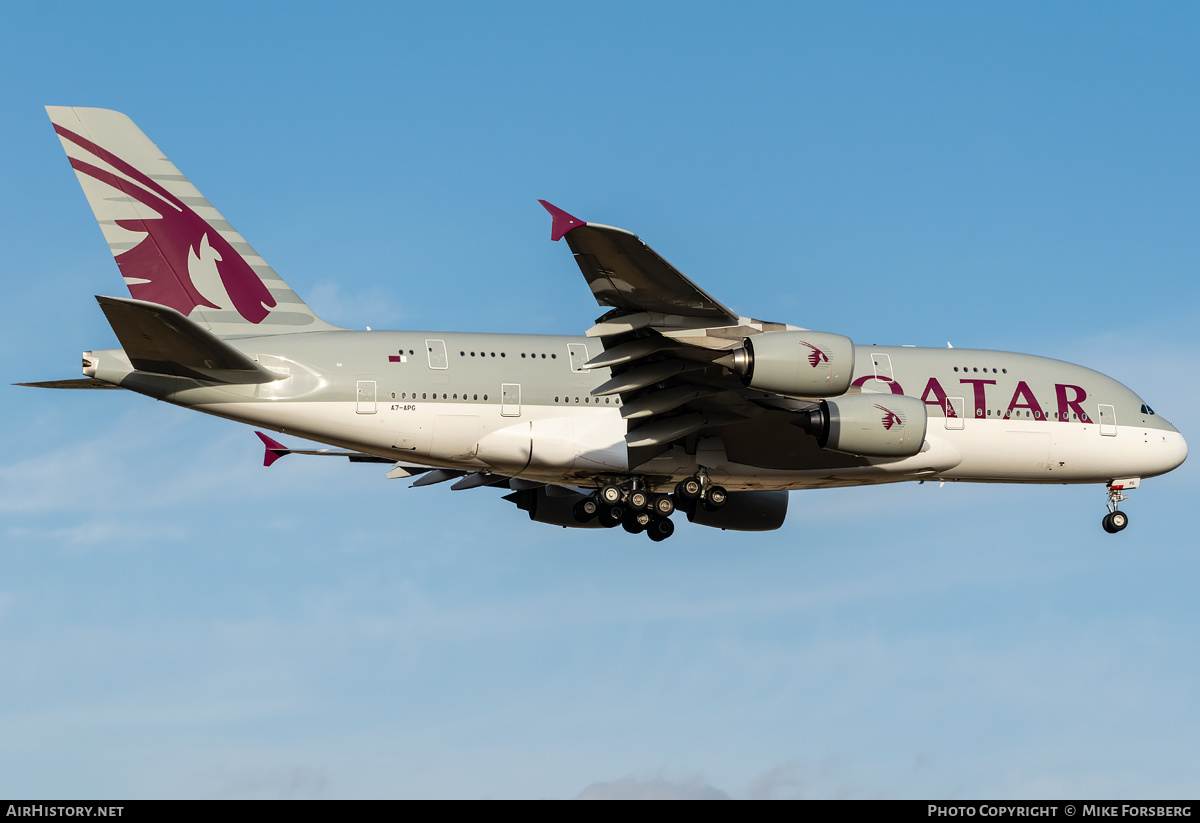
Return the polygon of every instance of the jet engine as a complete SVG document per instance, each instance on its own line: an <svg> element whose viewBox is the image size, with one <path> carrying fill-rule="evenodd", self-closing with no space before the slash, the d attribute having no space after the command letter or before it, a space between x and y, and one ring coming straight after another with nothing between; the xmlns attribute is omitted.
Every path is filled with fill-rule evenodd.
<svg viewBox="0 0 1200 823"><path fill-rule="evenodd" d="M854 455L872 457L909 457L919 453L924 443L927 426L926 405L915 397L886 394L859 394L841 397L836 400L822 400L816 408L800 413L796 424L815 437L822 448Z"/></svg>
<svg viewBox="0 0 1200 823"><path fill-rule="evenodd" d="M729 492L725 503L714 511L707 510L699 500L693 510L688 513L689 522L725 530L750 531L768 531L780 528L785 519L788 505L788 491L739 491Z"/></svg>
<svg viewBox="0 0 1200 823"><path fill-rule="evenodd" d="M576 492L550 496L545 487L532 489L524 489L505 496L504 499L514 503L519 508L528 512L531 520L569 528L600 528L601 524L597 518L582 524L576 520L573 513L575 504L588 496Z"/></svg>
<svg viewBox="0 0 1200 823"><path fill-rule="evenodd" d="M854 344L849 338L837 334L809 331L778 331L764 333L745 339L743 346L718 362L730 368L741 377L745 385L763 391L803 397L821 397L842 395L850 388L854 366Z"/></svg>

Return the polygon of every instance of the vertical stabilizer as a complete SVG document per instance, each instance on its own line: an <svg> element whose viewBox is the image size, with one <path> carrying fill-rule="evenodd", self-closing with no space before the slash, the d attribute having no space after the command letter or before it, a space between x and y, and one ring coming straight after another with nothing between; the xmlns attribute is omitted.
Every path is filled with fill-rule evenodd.
<svg viewBox="0 0 1200 823"><path fill-rule="evenodd" d="M293 333L334 329L311 310L124 113L95 108L47 107L48 113L133 298L173 308L218 336Z"/></svg>

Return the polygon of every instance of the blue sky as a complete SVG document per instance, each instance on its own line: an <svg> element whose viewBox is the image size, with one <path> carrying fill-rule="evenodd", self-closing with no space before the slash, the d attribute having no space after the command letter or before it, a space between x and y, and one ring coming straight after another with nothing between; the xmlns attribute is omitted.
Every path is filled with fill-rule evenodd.
<svg viewBox="0 0 1200 823"><path fill-rule="evenodd" d="M1200 11L1185 3L618 4L360 4L352 11L314 4L9 4L0 36L6 194L0 204L8 308L1 324L4 445L0 474L0 795L58 797L475 797L676 796L785 797L1196 797L1197 561L1189 514L1199 487L1194 461L1131 494L1129 529L1115 538L1102 532L1103 488L931 485L794 493L785 528L760 536L683 526L668 543L535 525L489 490L410 489L374 468L293 457L266 471L251 429L125 394L40 392L6 384L76 376L80 351L116 345L92 294L121 294L120 279L41 106L104 106L127 112L320 315L348 327L579 333L599 314L564 244L551 243L542 197L585 219L630 228L716 297L745 314L848 334L858 342L994 348L1058 356L1117 376L1195 440L1200 99Z"/></svg>

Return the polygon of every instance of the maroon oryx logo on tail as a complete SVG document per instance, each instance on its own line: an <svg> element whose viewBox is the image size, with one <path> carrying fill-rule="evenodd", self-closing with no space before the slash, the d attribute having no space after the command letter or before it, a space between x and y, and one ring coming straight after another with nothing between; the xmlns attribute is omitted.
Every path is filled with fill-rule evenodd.
<svg viewBox="0 0 1200 823"><path fill-rule="evenodd" d="M876 408L884 412L882 423L886 431L896 426L902 425L903 422L897 413L879 404L875 404Z"/></svg>
<svg viewBox="0 0 1200 823"><path fill-rule="evenodd" d="M203 259L207 253L214 262L222 284L238 313L250 323L260 323L277 303L266 286L240 254L207 221L150 177L99 145L57 124L55 128L59 135L84 149L128 179L74 157L69 160L74 169L141 203L159 215L159 219L122 219L115 221L120 228L146 235L139 244L115 257L133 297L167 306L188 315L199 306L217 309L228 308L215 304L198 289L189 270L189 257Z"/></svg>
<svg viewBox="0 0 1200 823"><path fill-rule="evenodd" d="M802 345L808 347L811 351L808 357L808 361L814 369L822 362L829 362L829 358L827 354L819 348L810 343L800 341Z"/></svg>

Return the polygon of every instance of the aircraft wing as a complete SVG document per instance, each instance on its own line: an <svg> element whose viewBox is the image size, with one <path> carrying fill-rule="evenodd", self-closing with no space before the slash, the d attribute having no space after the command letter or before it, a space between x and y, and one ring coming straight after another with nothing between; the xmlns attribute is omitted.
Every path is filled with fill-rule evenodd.
<svg viewBox="0 0 1200 823"><path fill-rule="evenodd" d="M599 304L633 312L652 312L667 315L683 315L734 324L739 317L695 284L631 232L614 227L584 222L542 199L541 204L553 216L552 241L565 237L575 259Z"/></svg>
<svg viewBox="0 0 1200 823"><path fill-rule="evenodd" d="M752 334L796 328L740 316L706 293L632 233L619 228L584 222L547 202L539 201L553 217L552 240L565 238L599 305L611 307L586 334L602 341L605 351L587 361L585 368L611 368L613 377L592 391L593 396L620 396L622 415L630 422L626 441L632 468L682 442L714 434L721 428L755 426L765 416L785 418L792 410L812 404L746 388L730 367L731 356Z"/></svg>
<svg viewBox="0 0 1200 823"><path fill-rule="evenodd" d="M378 463L391 465L392 469L387 473L387 477L393 479L425 475L413 483L414 487L431 485L451 480L459 481L451 486L452 490L462 490L481 487L500 486L507 488L512 480L509 476L483 472L471 472L398 462L391 459L361 452L332 449L292 449L282 444L260 431L254 431L265 448L263 463L264 467L271 467L279 458L292 454L333 457L344 457L353 463Z"/></svg>

